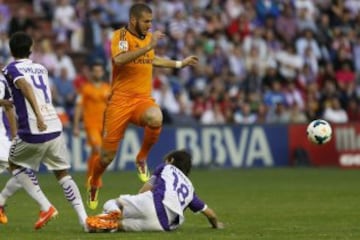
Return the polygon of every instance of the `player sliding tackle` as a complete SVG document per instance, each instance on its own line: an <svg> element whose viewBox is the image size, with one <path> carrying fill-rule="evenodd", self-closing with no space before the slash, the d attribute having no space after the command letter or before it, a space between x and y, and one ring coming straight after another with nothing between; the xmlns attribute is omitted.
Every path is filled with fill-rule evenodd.
<svg viewBox="0 0 360 240"><path fill-rule="evenodd" d="M191 169L191 155L187 152L183 150L175 150L165 156L165 163L158 166L148 182L143 185L138 194L134 195L121 195L118 198L109 200L104 204L104 213L94 216L87 217L87 224L90 230L94 232L99 232L104 231L113 232L121 230L126 231L170 231L179 227L184 221L184 212L187 207L194 212L202 212L204 216L208 219L213 228L222 229L224 224L219 222L214 211L205 204L196 194L192 183L188 177Z"/></svg>

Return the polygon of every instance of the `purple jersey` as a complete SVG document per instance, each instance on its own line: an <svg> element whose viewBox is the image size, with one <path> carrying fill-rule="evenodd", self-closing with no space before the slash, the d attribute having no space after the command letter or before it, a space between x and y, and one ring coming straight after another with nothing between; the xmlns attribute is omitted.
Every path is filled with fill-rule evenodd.
<svg viewBox="0 0 360 240"><path fill-rule="evenodd" d="M152 191L156 210L160 223L165 230L169 230L174 229L184 221L184 210L188 207L194 212L203 211L206 207L205 203L197 197L192 183L181 170L170 164L161 164L154 172L152 177L156 177ZM174 217L169 220L169 215Z"/></svg>
<svg viewBox="0 0 360 240"><path fill-rule="evenodd" d="M55 109L52 103L52 99L49 81L48 80L48 71L44 66L34 63L28 59L20 59L12 62L5 67L4 67L2 71L7 81L13 99L17 117L18 129L18 134L20 138L26 142L33 143L40 143L45 142L59 136L62 130L62 125ZM30 104L19 89L17 88L15 82L20 79L25 79L31 86L45 123L47 126L47 131L40 132L37 127L37 123L35 114Z"/></svg>

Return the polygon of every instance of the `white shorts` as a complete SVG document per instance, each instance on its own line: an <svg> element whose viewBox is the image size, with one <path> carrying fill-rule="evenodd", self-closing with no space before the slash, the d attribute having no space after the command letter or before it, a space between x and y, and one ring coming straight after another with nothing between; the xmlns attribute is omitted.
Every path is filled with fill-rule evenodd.
<svg viewBox="0 0 360 240"><path fill-rule="evenodd" d="M123 220L121 221L124 231L164 231L158 219L155 208L154 203L152 191L148 191L143 193L135 195L121 195L117 200L122 204L123 208L122 213L123 211Z"/></svg>
<svg viewBox="0 0 360 240"><path fill-rule="evenodd" d="M4 172L8 167L8 163L9 162L5 161L0 160L0 174Z"/></svg>
<svg viewBox="0 0 360 240"><path fill-rule="evenodd" d="M8 167L9 149L10 151L11 141L7 138L4 137L0 138L1 147L0 148L0 174L5 171Z"/></svg>
<svg viewBox="0 0 360 240"><path fill-rule="evenodd" d="M36 143L36 144L24 142L17 136L11 147L10 152L9 161L17 165L21 166L25 168L29 168L35 171L38 171L41 163L43 163L49 171L56 170L62 170L70 168L69 159L69 153L66 146L65 140L62 134L56 138L44 143Z"/></svg>
<svg viewBox="0 0 360 240"><path fill-rule="evenodd" d="M10 146L11 146L11 142L8 138L2 137L0 139L1 146L0 149L0 161L8 161Z"/></svg>

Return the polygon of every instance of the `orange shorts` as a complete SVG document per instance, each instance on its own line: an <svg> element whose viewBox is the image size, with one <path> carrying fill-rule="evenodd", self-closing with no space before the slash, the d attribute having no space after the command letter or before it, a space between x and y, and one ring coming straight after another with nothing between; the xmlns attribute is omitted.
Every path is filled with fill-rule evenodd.
<svg viewBox="0 0 360 240"><path fill-rule="evenodd" d="M151 107L156 107L160 108L155 102L154 98L133 98L122 96L116 96L116 99L111 99L106 109L104 117L104 127L102 148L106 151L116 151L118 147L120 141L124 136L127 127L130 122L138 126L142 126L141 117L146 110Z"/></svg>
<svg viewBox="0 0 360 240"><path fill-rule="evenodd" d="M86 136L87 142L88 145L92 147L97 147L101 146L102 140L102 126L97 126L99 127L92 126L94 127L85 127Z"/></svg>

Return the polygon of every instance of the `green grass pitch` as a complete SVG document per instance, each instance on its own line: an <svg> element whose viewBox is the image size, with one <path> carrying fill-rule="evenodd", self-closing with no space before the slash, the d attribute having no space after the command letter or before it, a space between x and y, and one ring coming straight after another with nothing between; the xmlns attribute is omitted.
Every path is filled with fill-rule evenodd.
<svg viewBox="0 0 360 240"><path fill-rule="evenodd" d="M22 190L9 200L6 208L9 219L8 225L0 225L0 240L69 240L116 239L173 240L180 239L208 240L212 239L267 240L333 240L360 239L360 170L325 169L311 168L281 168L274 169L195 170L190 174L198 194L211 207L216 211L219 217L225 224L225 230L215 230L210 228L205 218L201 215L195 215L190 212L186 212L186 222L177 230L170 233L104 233L88 234L83 232L77 222L77 218L70 205L64 198L60 186L56 183L54 175L48 174L39 174L39 180L44 191L59 211L59 217L37 232L33 229L33 225L37 218L38 212L38 206ZM100 205L107 199L116 197L121 193L135 193L140 186L135 172L107 172L104 177L104 186L100 193ZM84 173L72 173L85 197ZM0 187L4 185L10 175L4 173L0 178ZM101 209L101 205L98 211L87 210L90 215L98 213Z"/></svg>

